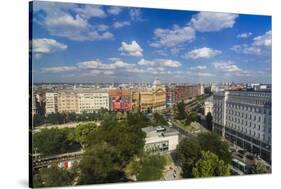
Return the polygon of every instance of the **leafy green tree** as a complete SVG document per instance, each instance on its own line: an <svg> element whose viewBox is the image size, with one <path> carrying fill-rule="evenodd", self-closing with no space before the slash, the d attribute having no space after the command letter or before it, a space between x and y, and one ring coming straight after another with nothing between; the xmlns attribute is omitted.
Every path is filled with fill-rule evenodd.
<svg viewBox="0 0 281 189"><path fill-rule="evenodd" d="M78 183L81 184L89 184L102 183L117 182L124 181L125 178L124 173L121 169L121 161L120 159L118 150L114 147L108 144L104 143L103 144L99 144L89 147L83 155L83 156L79 164L80 171L80 175Z"/></svg>
<svg viewBox="0 0 281 189"><path fill-rule="evenodd" d="M43 115L39 114L35 114L33 117L32 122L33 120L33 125L34 127L42 125L45 123L45 117Z"/></svg>
<svg viewBox="0 0 281 189"><path fill-rule="evenodd" d="M155 124L158 125L168 125L168 124L164 117L157 112L153 114Z"/></svg>
<svg viewBox="0 0 281 189"><path fill-rule="evenodd" d="M159 180L163 175L163 171L166 164L166 158L163 156L156 154L158 155L146 155L144 159L140 170L138 174L137 175L137 180L140 181L146 181Z"/></svg>
<svg viewBox="0 0 281 189"><path fill-rule="evenodd" d="M138 127L141 128L145 127L151 124L150 121L143 113L139 112L135 113L129 112L127 114L127 121L128 125L133 125Z"/></svg>
<svg viewBox="0 0 281 189"><path fill-rule="evenodd" d="M212 133L201 133L198 135L198 139L201 147L201 150L208 151L209 151L215 154L222 160L226 163L229 164L231 163L231 154L229 151L229 146L226 142L222 141L219 135Z"/></svg>
<svg viewBox="0 0 281 189"><path fill-rule="evenodd" d="M54 128L50 129L43 129L39 132L35 133L33 137L33 147L37 149L39 153L44 156L59 154L69 152L76 151L80 149L80 145L77 142L69 140L69 134L75 130L71 129L68 128L62 129L61 129Z"/></svg>
<svg viewBox="0 0 281 189"><path fill-rule="evenodd" d="M202 151L201 156L201 158L196 162L194 168L193 166L192 173L193 177L201 177L220 176L226 176L230 175L230 168L228 164L224 163L224 161L219 159L215 154L209 151Z"/></svg>
<svg viewBox="0 0 281 189"><path fill-rule="evenodd" d="M253 167L253 173L256 174L263 174L268 172L265 164L261 162L257 162Z"/></svg>
<svg viewBox="0 0 281 189"><path fill-rule="evenodd" d="M70 139L74 140L78 142L83 146L87 146L87 144L90 139L90 137L93 137L94 135L94 131L95 133L97 129L97 125L96 124L92 122L87 122L89 123L80 123L75 129L75 130L70 137Z"/></svg>
<svg viewBox="0 0 281 189"><path fill-rule="evenodd" d="M42 168L39 173L40 177L41 181L42 179L43 186L47 187L62 186L67 186L72 184L74 178L72 174L68 171L57 167L51 167L49 168Z"/></svg>
<svg viewBox="0 0 281 189"><path fill-rule="evenodd" d="M186 178L192 177L191 172L192 172L192 168L195 163L200 157L201 150L200 145L197 139L195 138L183 138L178 145L176 149L176 157L179 162L181 166L183 171L182 175L185 179Z"/></svg>
<svg viewBox="0 0 281 189"><path fill-rule="evenodd" d="M206 118L206 124L208 129L211 130L212 130L212 122L213 118L210 112L208 112Z"/></svg>
<svg viewBox="0 0 281 189"><path fill-rule="evenodd" d="M177 104L176 115L176 119L182 120L186 119L187 115L185 111L185 105L183 101Z"/></svg>

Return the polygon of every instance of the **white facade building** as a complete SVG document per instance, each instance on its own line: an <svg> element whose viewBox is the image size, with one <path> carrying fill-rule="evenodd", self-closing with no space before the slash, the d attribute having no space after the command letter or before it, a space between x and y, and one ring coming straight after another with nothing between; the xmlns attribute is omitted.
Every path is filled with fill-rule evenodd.
<svg viewBox="0 0 281 189"><path fill-rule="evenodd" d="M78 100L78 106L77 113L88 112L93 112L102 109L109 109L109 94L106 92L94 92L90 93L79 93L77 94Z"/></svg>
<svg viewBox="0 0 281 189"><path fill-rule="evenodd" d="M224 92L215 93L213 101L214 102L213 109L213 131L221 135L228 140L252 153L256 154L260 156L267 161L271 161L271 130L272 126L271 121L271 92L260 92L238 91L228 91Z"/></svg>
<svg viewBox="0 0 281 189"><path fill-rule="evenodd" d="M207 98L205 102L204 103L204 114L206 117L209 112L213 115L213 96L212 96L208 98Z"/></svg>
<svg viewBox="0 0 281 189"><path fill-rule="evenodd" d="M58 102L57 98L58 94L56 93L46 93L46 103L45 107L46 111L46 114L56 113L58 110Z"/></svg>
<svg viewBox="0 0 281 189"><path fill-rule="evenodd" d="M162 126L160 127L155 127L149 126L151 127L146 127L142 129L146 134L145 145L145 151L153 152L166 151L171 151L175 150L177 145L178 145L179 139L179 132L172 128Z"/></svg>

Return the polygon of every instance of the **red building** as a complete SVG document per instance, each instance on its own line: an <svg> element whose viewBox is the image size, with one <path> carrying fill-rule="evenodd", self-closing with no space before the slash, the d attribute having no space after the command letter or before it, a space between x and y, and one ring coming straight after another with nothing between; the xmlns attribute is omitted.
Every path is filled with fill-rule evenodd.
<svg viewBox="0 0 281 189"><path fill-rule="evenodd" d="M111 110L120 111L128 111L132 109L132 102L131 97L129 93L128 89L121 88L118 88L114 89L110 89L109 92L110 104L110 108Z"/></svg>

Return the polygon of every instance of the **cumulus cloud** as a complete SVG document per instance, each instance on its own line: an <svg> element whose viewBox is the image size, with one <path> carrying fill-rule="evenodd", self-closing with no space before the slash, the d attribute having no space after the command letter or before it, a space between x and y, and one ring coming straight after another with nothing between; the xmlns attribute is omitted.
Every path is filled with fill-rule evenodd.
<svg viewBox="0 0 281 189"><path fill-rule="evenodd" d="M240 68L231 61L227 61L225 62L214 62L213 65L216 70L223 72L238 72L243 71Z"/></svg>
<svg viewBox="0 0 281 189"><path fill-rule="evenodd" d="M106 15L105 11L99 6L93 5L86 5L82 7L78 7L73 10L80 15L85 18L98 17L102 18L107 16Z"/></svg>
<svg viewBox="0 0 281 189"><path fill-rule="evenodd" d="M37 38L39 39L34 39L31 41L32 47L32 56L36 59L40 59L44 54L48 54L53 53L58 51L62 51L67 49L68 48L67 45L64 44L56 41L57 40L45 38Z"/></svg>
<svg viewBox="0 0 281 189"><path fill-rule="evenodd" d="M32 42L32 52L35 53L40 53L45 54L52 53L58 51L65 50L67 49L67 45L60 43L53 39L43 38L39 38L37 39L33 39Z"/></svg>
<svg viewBox="0 0 281 189"><path fill-rule="evenodd" d="M121 55L127 55L139 57L144 55L142 54L143 50L140 46L136 41L132 41L130 45L130 43L122 42L121 44L121 48L120 46L119 51L121 51Z"/></svg>
<svg viewBox="0 0 281 189"><path fill-rule="evenodd" d="M103 18L107 16L102 7L94 5L79 6L75 4L57 4L51 3L41 2L39 3L35 3L34 7L34 11L43 11L44 15L38 21L49 31L51 35L63 37L73 40L78 41L84 41L107 40L113 38L113 34L107 30L108 28L102 28L98 26L90 24L89 19L94 18L92 17L99 18Z"/></svg>
<svg viewBox="0 0 281 189"><path fill-rule="evenodd" d="M219 31L223 29L230 28L232 28L235 23L235 19L239 17L238 16L237 14L226 13L206 12L200 12L192 17L190 24L193 28L200 32L206 32Z"/></svg>
<svg viewBox="0 0 281 189"><path fill-rule="evenodd" d="M264 55L268 54L271 50L272 38L272 34L271 30L269 31L268 31L262 35L258 36L253 39L252 43L248 44L237 45L233 45L230 49L238 53L248 54L259 55Z"/></svg>
<svg viewBox="0 0 281 189"><path fill-rule="evenodd" d="M127 26L129 26L131 23L128 21L117 21L113 23L113 27L117 29L120 28Z"/></svg>
<svg viewBox="0 0 281 189"><path fill-rule="evenodd" d="M171 29L166 29L158 28L154 30L154 38L153 36L154 41L150 44L150 46L158 48L165 47L174 47L181 44L188 42L191 42L195 37L195 30L192 28L188 26L180 27L176 25Z"/></svg>
<svg viewBox="0 0 281 189"><path fill-rule="evenodd" d="M117 15L121 13L123 9L120 7L119 7L113 6L115 7L111 7L107 9L107 12L112 15Z"/></svg>
<svg viewBox="0 0 281 189"><path fill-rule="evenodd" d="M185 54L184 57L190 59L196 59L207 58L211 58L216 56L222 53L221 51L215 49L205 47L201 48L195 49Z"/></svg>
<svg viewBox="0 0 281 189"><path fill-rule="evenodd" d="M194 67L190 67L191 70L203 70L207 69L207 66L198 66Z"/></svg>
<svg viewBox="0 0 281 189"><path fill-rule="evenodd" d="M92 61L87 61L81 62L77 64L79 68L86 69L94 69L111 70L123 68L130 68L134 67L134 64L130 64L122 61L123 60L116 60L115 62L108 64L102 63L101 61L97 60L90 60Z"/></svg>
<svg viewBox="0 0 281 189"><path fill-rule="evenodd" d="M143 20L141 10L139 9L133 8L129 10L129 15L131 20L134 21L142 21Z"/></svg>
<svg viewBox="0 0 281 189"><path fill-rule="evenodd" d="M167 67L176 68L181 66L181 63L177 61L169 59L162 59L148 60L142 59L136 64L143 66L160 66Z"/></svg>
<svg viewBox="0 0 281 189"><path fill-rule="evenodd" d="M251 36L253 34L250 32L245 32L247 33L242 33L237 35L237 38L247 38Z"/></svg>
<svg viewBox="0 0 281 189"><path fill-rule="evenodd" d="M54 73L69 72L76 71L77 69L77 67L75 66L57 66L55 67L50 67L42 68L42 72L49 73Z"/></svg>

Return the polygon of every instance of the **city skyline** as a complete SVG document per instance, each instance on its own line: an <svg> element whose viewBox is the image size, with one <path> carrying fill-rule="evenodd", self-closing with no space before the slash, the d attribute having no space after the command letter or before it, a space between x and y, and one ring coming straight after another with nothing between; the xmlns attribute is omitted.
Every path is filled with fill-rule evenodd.
<svg viewBox="0 0 281 189"><path fill-rule="evenodd" d="M151 82L157 77L164 83L174 82L193 83L205 83L216 82L271 83L271 16L246 15L226 13L183 11L157 9L104 6L43 2L33 2L32 63L32 69L33 81L37 83L43 82L64 83L86 83L113 82L117 83L140 82Z"/></svg>

